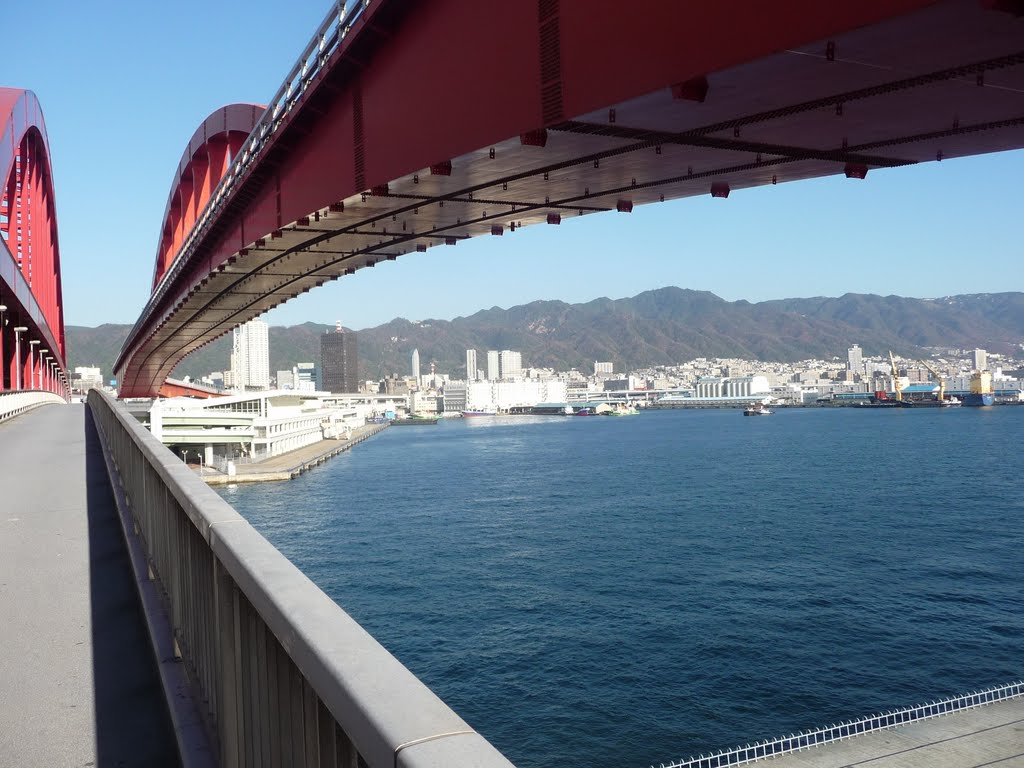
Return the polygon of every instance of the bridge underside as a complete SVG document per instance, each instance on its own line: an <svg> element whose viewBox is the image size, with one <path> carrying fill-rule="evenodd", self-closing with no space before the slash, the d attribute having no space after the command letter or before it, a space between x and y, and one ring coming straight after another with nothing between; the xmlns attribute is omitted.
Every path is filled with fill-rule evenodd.
<svg viewBox="0 0 1024 768"><path fill-rule="evenodd" d="M704 34L690 4L666 4L646 22L579 12L580 6L565 1L552 34L531 4L531 19L496 19L485 45L471 42L487 25L480 12L454 0L437 3L442 20L418 10L401 15L385 2L351 44L335 54L339 62L309 92L295 116L201 244L174 264L145 311L119 361L122 396L152 395L183 356L269 309L330 280L399 256L484 235L511 236L519 227L697 195L727 196L739 189L838 174L861 180L873 170L1024 147L1024 18L974 2L903 3L895 18L871 5L839 31L803 8L764 31L775 52L759 53L763 40L715 50L715 34ZM521 65L534 75L522 99L515 55L494 36L505 28L513 38L529 21L535 38ZM398 88L399 65L416 81L410 100L422 105L424 92L445 105L416 120L402 107L380 107L383 99L403 100L410 87ZM443 40L430 44L439 26L471 47L456 77L448 67ZM508 88L511 106L499 123L491 116L494 89ZM371 57L365 72L355 77L356 65L345 58ZM674 47L661 48L665 25L671 27ZM699 49L676 57L669 53L684 44ZM526 98L531 108L514 108Z"/></svg>

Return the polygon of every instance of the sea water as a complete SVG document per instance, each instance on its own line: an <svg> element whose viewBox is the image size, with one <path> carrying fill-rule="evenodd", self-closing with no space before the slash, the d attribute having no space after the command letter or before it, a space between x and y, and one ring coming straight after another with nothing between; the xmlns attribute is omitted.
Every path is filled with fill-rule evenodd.
<svg viewBox="0 0 1024 768"><path fill-rule="evenodd" d="M517 765L645 766L1024 677L1024 458L1024 407L919 410L794 409L749 419L736 410L650 411L631 417L491 417L443 420L437 426L394 427L291 482L225 488L222 495L400 660Z"/></svg>

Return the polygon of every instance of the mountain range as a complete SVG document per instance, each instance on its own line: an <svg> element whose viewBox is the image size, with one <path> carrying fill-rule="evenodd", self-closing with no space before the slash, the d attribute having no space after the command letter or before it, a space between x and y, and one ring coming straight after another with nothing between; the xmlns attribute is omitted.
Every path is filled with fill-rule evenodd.
<svg viewBox="0 0 1024 768"><path fill-rule="evenodd" d="M538 301L506 309L496 307L452 320L409 321L401 318L357 332L361 378L379 378L391 373L409 373L411 352L418 348L424 373L434 361L438 371L460 377L465 373L465 349L477 348L483 368L486 350L521 350L524 366L591 371L594 361L613 361L616 372L649 366L678 364L699 357L727 357L786 362L815 358L845 357L847 348L858 343L867 355L885 354L888 349L901 356L923 356L928 348L985 349L1006 354L1018 351L1024 339L1024 292L961 295L930 299L850 293L839 297L794 298L751 303L744 300L729 302L709 292L667 287L616 300L601 298L575 305L557 301ZM131 326L107 324L95 328L66 326L69 366L100 366L106 379L111 377L113 362ZM306 323L290 327L272 326L269 330L270 372L287 369L299 362L319 360L319 336L334 326ZM173 376L200 376L230 367L231 338L229 334L182 360Z"/></svg>

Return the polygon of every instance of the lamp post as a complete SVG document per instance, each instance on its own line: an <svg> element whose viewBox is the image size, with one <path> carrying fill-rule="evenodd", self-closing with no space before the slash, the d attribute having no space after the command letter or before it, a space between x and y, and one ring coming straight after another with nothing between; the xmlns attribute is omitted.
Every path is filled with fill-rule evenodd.
<svg viewBox="0 0 1024 768"><path fill-rule="evenodd" d="M30 350L29 353L29 359L30 367L29 374L28 389L35 389L34 385L35 383L35 375L34 348L42 342L38 339L29 341Z"/></svg>
<svg viewBox="0 0 1024 768"><path fill-rule="evenodd" d="M49 358L49 350L44 348L38 349L38 364L39 362L38 380L39 384L38 389L43 391L44 387L44 379L43 375L44 367L44 360L43 356L46 355L47 359Z"/></svg>
<svg viewBox="0 0 1024 768"><path fill-rule="evenodd" d="M28 327L20 326L13 329L15 337L15 357L16 379L15 389L20 390L22 386L22 366L20 358L20 334L28 331Z"/></svg>

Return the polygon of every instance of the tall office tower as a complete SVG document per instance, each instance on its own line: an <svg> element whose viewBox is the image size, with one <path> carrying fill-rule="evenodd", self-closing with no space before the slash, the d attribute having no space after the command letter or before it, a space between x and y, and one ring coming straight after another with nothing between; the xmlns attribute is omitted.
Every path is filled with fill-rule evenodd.
<svg viewBox="0 0 1024 768"><path fill-rule="evenodd" d="M242 390L262 390L268 388L270 382L268 328L266 323L258 319L254 319L235 329L233 339L232 368L235 387Z"/></svg>
<svg viewBox="0 0 1024 768"><path fill-rule="evenodd" d="M468 349L466 352L466 381L473 381L476 379L477 367L477 353L475 349Z"/></svg>
<svg viewBox="0 0 1024 768"><path fill-rule="evenodd" d="M847 370L859 374L864 374L864 369L862 359L862 351L859 345L854 344L851 348L848 349L848 359Z"/></svg>
<svg viewBox="0 0 1024 768"><path fill-rule="evenodd" d="M420 380L420 358L418 349L414 349L411 358L411 374L418 384Z"/></svg>
<svg viewBox="0 0 1024 768"><path fill-rule="evenodd" d="M509 350L502 350L499 355L499 370L500 378L504 379L508 379L522 375L522 359L521 352Z"/></svg>
<svg viewBox="0 0 1024 768"><path fill-rule="evenodd" d="M975 370L980 371L987 369L987 352L983 349L974 349L972 355L972 365Z"/></svg>
<svg viewBox="0 0 1024 768"><path fill-rule="evenodd" d="M320 356L320 367L322 378L322 389L334 393L353 393L359 390L357 336L354 332L343 330L339 320L334 333L329 332L321 335Z"/></svg>
<svg viewBox="0 0 1024 768"><path fill-rule="evenodd" d="M499 352L492 350L487 351L487 381L496 381L500 379Z"/></svg>

